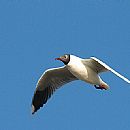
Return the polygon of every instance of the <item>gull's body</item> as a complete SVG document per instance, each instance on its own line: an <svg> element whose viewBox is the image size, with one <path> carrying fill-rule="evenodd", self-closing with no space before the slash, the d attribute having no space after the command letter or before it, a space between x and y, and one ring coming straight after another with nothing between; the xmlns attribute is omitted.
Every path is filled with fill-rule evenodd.
<svg viewBox="0 0 130 130"><path fill-rule="evenodd" d="M100 83L100 78L97 73L98 72L96 72L90 67L89 66L88 61L75 56L71 55L71 59L72 59L66 66L69 71L76 77L79 79L91 84L95 84L99 85Z"/></svg>
<svg viewBox="0 0 130 130"><path fill-rule="evenodd" d="M45 104L50 97L56 89L57 89L65 84L75 80L81 80L91 84L97 89L103 89L107 90L109 87L100 77L98 74L102 72L110 71L127 82L130 83L130 81L126 78L114 70L104 63L98 59L94 57L92 57L88 59L84 59L71 55L68 54L68 55L61 56L60 58L55 58L58 60L62 61L65 65L65 66L57 68L49 69L45 71L39 80L35 91L34 96L32 100L32 114L33 114L41 107Z"/></svg>

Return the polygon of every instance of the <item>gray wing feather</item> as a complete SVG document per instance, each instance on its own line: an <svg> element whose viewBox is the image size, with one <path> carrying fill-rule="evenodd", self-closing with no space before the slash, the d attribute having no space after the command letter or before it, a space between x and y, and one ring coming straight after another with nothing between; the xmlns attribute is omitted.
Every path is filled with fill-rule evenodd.
<svg viewBox="0 0 130 130"><path fill-rule="evenodd" d="M94 59L96 58L92 57L89 59L84 59L83 62L87 68L88 67L89 67L97 73L99 73L109 71L108 67L105 66L100 63L96 60Z"/></svg>
<svg viewBox="0 0 130 130"><path fill-rule="evenodd" d="M105 69L110 71L115 74L115 75L119 77L128 83L130 83L130 80L129 80L125 77L113 69L109 66L107 65L103 62L95 57L91 57L91 59L95 61L96 62L98 62L96 63L103 67L105 68L101 71L104 71Z"/></svg>
<svg viewBox="0 0 130 130"><path fill-rule="evenodd" d="M77 80L77 78L73 75L72 75L68 69L65 66L63 67L51 69L46 70L43 74L39 80L37 84L36 91L35 89L34 95L32 101L32 114L33 114L44 105L51 96L55 90L59 88L65 84L75 80Z"/></svg>
<svg viewBox="0 0 130 130"><path fill-rule="evenodd" d="M97 58L96 57L92 57L89 59L84 59L84 63L98 73L109 71L110 71L122 79L128 83L130 83L130 79L129 81L126 77L123 76L119 73L103 62Z"/></svg>

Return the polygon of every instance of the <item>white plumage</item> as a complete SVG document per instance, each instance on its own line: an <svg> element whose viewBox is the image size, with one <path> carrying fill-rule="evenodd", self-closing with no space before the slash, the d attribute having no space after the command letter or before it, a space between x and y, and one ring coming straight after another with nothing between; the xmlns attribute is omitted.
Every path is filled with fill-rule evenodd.
<svg viewBox="0 0 130 130"><path fill-rule="evenodd" d="M32 114L34 114L39 108L43 106L51 96L55 90L59 88L65 84L75 80L81 80L91 84L97 89L103 89L107 90L109 87L101 78L98 74L102 72L105 72L110 71L128 83L130 83L130 80L129 80L117 72L100 60L94 57L92 57L88 59L83 59L73 55L66 54L66 55L60 57L55 59L62 61L65 65L65 66L57 68L49 69L45 71L38 81L34 95L32 101Z"/></svg>

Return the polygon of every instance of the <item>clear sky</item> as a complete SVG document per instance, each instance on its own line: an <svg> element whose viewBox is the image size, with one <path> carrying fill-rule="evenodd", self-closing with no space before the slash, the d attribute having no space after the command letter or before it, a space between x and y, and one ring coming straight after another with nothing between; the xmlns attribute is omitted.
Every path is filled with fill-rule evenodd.
<svg viewBox="0 0 130 130"><path fill-rule="evenodd" d="M94 87L81 81L77 81L66 85L61 89L57 90L44 107L38 111L35 115L31 116L31 102L37 81L43 72L47 69L53 67L58 67L64 64L53 59L66 53L70 53L84 58L88 58L91 56L95 56L101 59L116 70L125 76L130 79L130 0L0 0L0 130L117 130L130 130L130 85L117 77L111 73L102 74L101 76L109 85L111 89L107 91L96 90Z"/></svg>

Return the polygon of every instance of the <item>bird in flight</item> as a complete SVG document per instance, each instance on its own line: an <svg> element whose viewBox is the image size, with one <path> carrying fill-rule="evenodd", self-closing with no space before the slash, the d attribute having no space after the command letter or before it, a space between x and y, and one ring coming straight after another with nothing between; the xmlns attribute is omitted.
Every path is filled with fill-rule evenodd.
<svg viewBox="0 0 130 130"><path fill-rule="evenodd" d="M90 84L94 86L96 89L105 90L109 89L109 88L108 84L103 81L99 75L100 73L110 71L125 81L129 83L130 83L130 80L129 80L117 72L107 65L97 58L95 57L91 57L88 59L83 59L79 57L73 55L67 54L63 55L58 58L55 59L63 62L64 64L64 66L56 68L49 69L44 72L38 81L34 95L32 101L32 114L33 114L44 105L51 96L55 90L68 83L72 81L79 80L85 81L85 82Z"/></svg>

